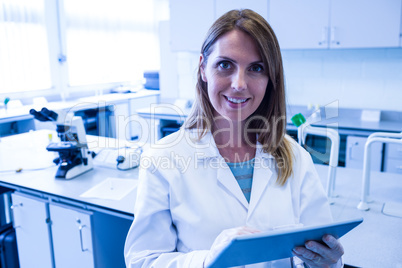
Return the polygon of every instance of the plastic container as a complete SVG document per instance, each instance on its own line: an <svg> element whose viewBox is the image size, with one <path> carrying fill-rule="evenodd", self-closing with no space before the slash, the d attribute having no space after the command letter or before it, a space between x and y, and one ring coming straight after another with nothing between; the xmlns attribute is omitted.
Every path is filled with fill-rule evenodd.
<svg viewBox="0 0 402 268"><path fill-rule="evenodd" d="M144 88L154 90L159 90L159 72L157 71L145 71L144 74L145 81Z"/></svg>

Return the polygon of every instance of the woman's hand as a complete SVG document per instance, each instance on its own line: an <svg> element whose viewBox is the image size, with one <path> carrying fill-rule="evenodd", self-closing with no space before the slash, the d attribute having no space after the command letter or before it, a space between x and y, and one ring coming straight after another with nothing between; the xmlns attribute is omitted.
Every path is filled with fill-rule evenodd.
<svg viewBox="0 0 402 268"><path fill-rule="evenodd" d="M324 245L315 241L310 241L306 242L305 247L296 247L293 251L294 255L302 259L310 268L317 267L337 267L335 266L338 262L338 261L344 253L344 250L341 244L337 239L330 235L324 235L322 239L326 245Z"/></svg>
<svg viewBox="0 0 402 268"><path fill-rule="evenodd" d="M230 243L232 239L238 236L243 235L256 233L260 232L260 231L254 228L246 226L241 226L243 227L239 227L223 230L218 236L215 240L211 247L207 256L204 262L204 267L207 267L211 262L222 250L224 248Z"/></svg>

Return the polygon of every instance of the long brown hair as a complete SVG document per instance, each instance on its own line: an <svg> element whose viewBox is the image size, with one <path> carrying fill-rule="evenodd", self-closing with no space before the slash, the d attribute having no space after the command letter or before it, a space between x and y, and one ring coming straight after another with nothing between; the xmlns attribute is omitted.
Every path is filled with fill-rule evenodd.
<svg viewBox="0 0 402 268"><path fill-rule="evenodd" d="M254 113L248 119L245 125L257 131L258 137L258 141L262 144L264 152L270 153L274 156L277 163L278 178L276 182L280 185L284 185L292 173L293 167L293 155L290 142L284 138L286 133L286 108L283 67L279 45L276 37L272 29L265 19L257 13L248 9L241 10L233 10L226 13L216 20L209 30L202 46L201 50L204 60L200 65L198 69L196 89L196 96L193 108L185 124L185 128L200 130L198 139L201 139L207 132L211 130L211 123L214 109L209 99L207 89L207 83L202 80L201 73L201 67L206 64L208 57L212 52L214 43L224 34L233 30L240 30L246 33L256 42L264 64L268 68L267 73L269 80L264 97L260 105Z"/></svg>

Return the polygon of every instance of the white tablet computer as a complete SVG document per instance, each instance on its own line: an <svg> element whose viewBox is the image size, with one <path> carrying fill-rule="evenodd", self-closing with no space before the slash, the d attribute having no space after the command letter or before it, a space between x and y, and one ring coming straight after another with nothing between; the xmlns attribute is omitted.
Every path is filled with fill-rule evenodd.
<svg viewBox="0 0 402 268"><path fill-rule="evenodd" d="M322 235L329 234L339 238L361 223L364 219L360 218L351 220L317 226L301 227L293 229L271 231L248 235L244 235L234 238L228 246L224 248L218 256L214 259L209 268L220 267L228 267L244 265L275 260L292 257L292 249L298 246L303 246L308 240L314 240L322 242Z"/></svg>

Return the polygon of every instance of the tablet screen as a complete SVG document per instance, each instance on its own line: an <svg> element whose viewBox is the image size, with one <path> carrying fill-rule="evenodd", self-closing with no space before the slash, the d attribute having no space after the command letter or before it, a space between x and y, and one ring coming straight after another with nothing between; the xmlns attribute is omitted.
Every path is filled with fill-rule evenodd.
<svg viewBox="0 0 402 268"><path fill-rule="evenodd" d="M244 235L234 238L228 246L224 248L220 254L216 257L209 267L227 267L243 265L269 261L292 257L292 249L298 246L304 246L305 242L311 240L322 241L322 236L326 234L339 238L354 228L364 220L360 218L356 219L317 226L313 226L284 230L271 231L248 235Z"/></svg>

